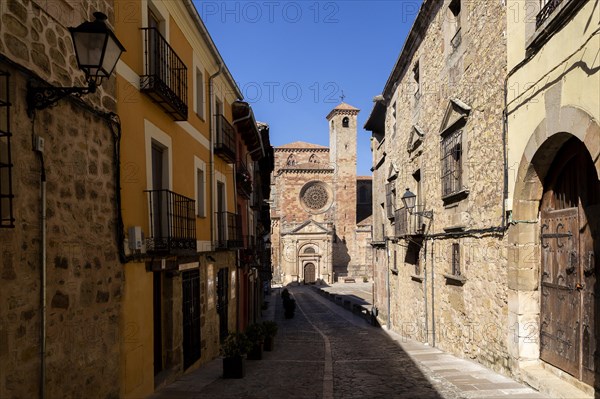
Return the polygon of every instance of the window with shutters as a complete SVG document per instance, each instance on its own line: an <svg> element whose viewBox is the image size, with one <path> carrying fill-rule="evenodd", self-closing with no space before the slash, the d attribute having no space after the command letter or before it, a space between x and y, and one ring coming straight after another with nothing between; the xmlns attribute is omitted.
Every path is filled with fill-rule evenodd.
<svg viewBox="0 0 600 399"><path fill-rule="evenodd" d="M395 181L391 181L386 184L386 214L388 219L394 219L394 215L396 199L396 192Z"/></svg>

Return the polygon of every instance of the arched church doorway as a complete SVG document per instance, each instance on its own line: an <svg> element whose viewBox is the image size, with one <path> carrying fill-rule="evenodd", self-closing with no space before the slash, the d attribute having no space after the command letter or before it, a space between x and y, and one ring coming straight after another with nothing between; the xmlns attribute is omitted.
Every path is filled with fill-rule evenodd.
<svg viewBox="0 0 600 399"><path fill-rule="evenodd" d="M306 263L304 267L304 280L305 284L314 284L316 281L316 271L315 264L313 263Z"/></svg>
<svg viewBox="0 0 600 399"><path fill-rule="evenodd" d="M544 180L543 194L540 204L541 285L540 310L540 358L590 385L598 385L595 376L600 365L600 347L597 342L600 337L600 291L596 258L599 252L600 208L600 185L594 164L585 145L576 138L572 138L559 150Z"/></svg>

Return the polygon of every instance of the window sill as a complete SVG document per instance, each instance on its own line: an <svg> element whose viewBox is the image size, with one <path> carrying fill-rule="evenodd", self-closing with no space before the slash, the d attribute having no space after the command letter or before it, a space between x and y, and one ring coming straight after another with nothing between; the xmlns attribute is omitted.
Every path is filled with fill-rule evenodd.
<svg viewBox="0 0 600 399"><path fill-rule="evenodd" d="M424 279L424 276L422 275L412 275L410 276L412 280L417 282L422 283Z"/></svg>
<svg viewBox="0 0 600 399"><path fill-rule="evenodd" d="M470 191L467 189L462 189L458 191L441 197L444 204L445 205L460 201L468 197Z"/></svg>
<svg viewBox="0 0 600 399"><path fill-rule="evenodd" d="M445 279L446 277L447 283L457 285L463 285L467 280L467 278L461 275L446 274L442 274Z"/></svg>

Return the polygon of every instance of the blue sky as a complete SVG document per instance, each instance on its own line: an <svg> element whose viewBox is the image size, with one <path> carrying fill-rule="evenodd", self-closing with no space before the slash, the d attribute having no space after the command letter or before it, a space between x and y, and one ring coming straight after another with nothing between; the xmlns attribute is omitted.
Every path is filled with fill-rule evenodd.
<svg viewBox="0 0 600 399"><path fill-rule="evenodd" d="M370 133L361 129L371 111L373 97L381 92L397 58L420 5L421 0L373 1L358 0L330 1L195 1L195 5L245 98L253 107L256 119L270 124L271 142L275 146L298 140L324 145L329 145L328 127L325 117L339 102L343 91L346 102L360 109L358 137L358 175L371 175Z"/></svg>

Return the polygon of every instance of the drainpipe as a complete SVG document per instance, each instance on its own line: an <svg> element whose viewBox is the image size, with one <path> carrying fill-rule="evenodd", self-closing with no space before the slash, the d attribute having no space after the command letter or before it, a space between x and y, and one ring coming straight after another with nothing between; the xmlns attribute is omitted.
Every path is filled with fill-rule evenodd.
<svg viewBox="0 0 600 399"><path fill-rule="evenodd" d="M427 266L426 268L427 262L427 240L425 240L424 245L424 255L423 278L424 297L425 317L425 332L426 344L430 343L429 342L428 325L428 312L427 289Z"/></svg>
<svg viewBox="0 0 600 399"><path fill-rule="evenodd" d="M215 238L215 212L216 208L215 185L215 167L214 156L215 128L213 121L214 119L212 108L214 95L213 80L222 73L223 68L223 64L219 62L217 72L209 77L209 120L210 142L210 172L211 200L211 213L210 217L211 237L211 251L214 250Z"/></svg>
<svg viewBox="0 0 600 399"><path fill-rule="evenodd" d="M389 250L389 242L386 238L385 244L386 242L386 256L387 262L386 266L387 272L386 278L387 290L387 329L391 331L391 303L390 280L390 269L389 264L390 262L389 257L390 259Z"/></svg>
<svg viewBox="0 0 600 399"><path fill-rule="evenodd" d="M40 183L40 216L41 220L40 227L40 234L41 238L40 243L41 278L40 301L41 308L40 343L40 355L41 359L40 370L40 398L43 399L46 397L46 344L47 306L47 265L46 260L47 250L46 217L47 210L46 197L46 175L44 163L43 150L36 149L35 151L39 154L41 168Z"/></svg>
<svg viewBox="0 0 600 399"><path fill-rule="evenodd" d="M435 260L434 244L434 240L431 239L432 254L431 259L431 268L432 298L431 302L432 310L431 312L432 316L432 346L435 347L436 345L436 337L435 314L435 286L434 284L435 280L434 276L435 276L434 264Z"/></svg>

